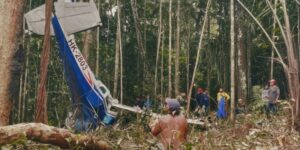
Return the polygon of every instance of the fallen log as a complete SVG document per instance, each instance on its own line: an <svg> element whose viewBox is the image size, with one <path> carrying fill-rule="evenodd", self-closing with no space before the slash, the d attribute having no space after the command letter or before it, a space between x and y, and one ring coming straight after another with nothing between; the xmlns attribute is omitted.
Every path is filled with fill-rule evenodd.
<svg viewBox="0 0 300 150"><path fill-rule="evenodd" d="M42 143L45 143L55 145L65 149L68 148L81 147L85 149L99 149L104 150L111 149L109 145L104 141L103 141L96 137L84 135L78 135L74 134L68 130L51 126L46 125L41 123L20 123L22 124L17 124L8 126L4 126L0 127L0 145L10 144L16 142L14 141L23 140L30 140Z"/></svg>

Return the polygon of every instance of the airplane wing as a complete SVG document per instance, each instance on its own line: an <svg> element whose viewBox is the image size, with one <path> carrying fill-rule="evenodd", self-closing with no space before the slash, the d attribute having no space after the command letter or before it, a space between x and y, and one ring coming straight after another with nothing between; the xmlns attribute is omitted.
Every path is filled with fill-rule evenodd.
<svg viewBox="0 0 300 150"><path fill-rule="evenodd" d="M98 11L94 2L69 2L59 1L54 3L55 13L60 22L62 26L66 27L65 29L64 27L64 32L68 35L78 32L86 30L100 25L101 23L100 17ZM27 23L28 29L30 31L39 35L44 35L45 17L45 5L42 5L38 7L25 14L25 18ZM54 35L54 32L52 26L51 29L51 35Z"/></svg>

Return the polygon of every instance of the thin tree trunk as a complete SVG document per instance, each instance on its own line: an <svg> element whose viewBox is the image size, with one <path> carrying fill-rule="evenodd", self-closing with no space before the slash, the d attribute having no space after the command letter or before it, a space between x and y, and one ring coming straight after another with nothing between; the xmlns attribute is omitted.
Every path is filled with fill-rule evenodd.
<svg viewBox="0 0 300 150"><path fill-rule="evenodd" d="M161 54L161 80L160 84L162 85L160 85L161 89L161 96L163 99L164 95L164 45L165 37L165 33L163 30L162 35L162 39ZM163 102L161 99L161 107Z"/></svg>
<svg viewBox="0 0 300 150"><path fill-rule="evenodd" d="M24 91L23 94L24 101L23 106L23 113L22 111L23 116L22 121L27 121L28 108L27 110L28 102L27 96L28 90L28 85L27 80L28 82L29 66L28 68L29 64L29 51L30 47L31 35L29 35L28 40L29 41L26 46L26 54L25 71L25 75L24 79L25 78L23 90ZM32 0L29 0L29 10L33 9L32 8Z"/></svg>
<svg viewBox="0 0 300 150"><path fill-rule="evenodd" d="M119 74L120 58L120 30L119 21L120 21L118 17L117 22L118 20L117 25L116 41L115 58L115 67L114 80L114 84L113 97L117 97L117 91L119 78ZM117 13L119 14L120 8L121 7L118 7ZM119 4L119 0L117 0L117 6L119 6ZM120 15L116 16L119 17L119 16Z"/></svg>
<svg viewBox="0 0 300 150"><path fill-rule="evenodd" d="M18 107L17 122L20 123L21 122L21 118L22 106L22 94L23 80L23 74L21 74L20 79L19 92L18 103Z"/></svg>
<svg viewBox="0 0 300 150"><path fill-rule="evenodd" d="M162 0L160 0L159 9L159 25L158 32L157 47L156 59L155 74L154 92L154 95L156 98L157 94L157 78L158 74L157 76L158 68L159 55L160 49L161 39L162 25Z"/></svg>
<svg viewBox="0 0 300 150"><path fill-rule="evenodd" d="M118 8L117 14L118 16L117 15L118 21L118 31L119 33L117 34L119 37L117 42L119 42L119 46L120 58L120 101L122 105L123 103L123 61L122 42L121 27L121 18L120 20L121 10L120 1L118 0L117 4Z"/></svg>
<svg viewBox="0 0 300 150"><path fill-rule="evenodd" d="M235 48L234 41L235 43L234 35L235 37L234 28L234 0L230 0L230 35L231 39L230 52L231 68L230 78L231 84L231 104L230 119L232 122L233 124L235 121Z"/></svg>
<svg viewBox="0 0 300 150"><path fill-rule="evenodd" d="M135 27L137 40L138 47L140 54L140 58L139 60L144 62L138 62L138 65L143 64L143 66L137 68L142 68L142 72L141 70L138 70L139 74L141 71L141 75L139 76L139 80L142 76L142 79L138 81L140 85L141 82L142 84L140 88L143 90L145 80L143 79L145 72L144 67L145 69L145 62L144 64L145 58L145 51L143 43L142 38L140 27L140 23L138 13L137 11L136 0L130 0L132 12L134 20Z"/></svg>
<svg viewBox="0 0 300 150"><path fill-rule="evenodd" d="M238 75L238 94L237 92L238 99L246 100L247 90L247 86L246 71L247 71L245 63L245 49L244 36L245 38L244 31L244 27L241 26L243 25L238 25L238 29L237 44L238 42L237 48L238 58L237 65L238 65L237 69Z"/></svg>
<svg viewBox="0 0 300 150"><path fill-rule="evenodd" d="M250 97L252 94L252 89L251 74L251 68L252 64L251 61L251 57L252 53L251 52L253 48L251 32L251 30L248 30L247 33L247 99L250 99Z"/></svg>
<svg viewBox="0 0 300 150"><path fill-rule="evenodd" d="M179 88L180 82L179 77L180 75L179 68L180 70L179 65L179 61L180 45L180 0L177 0L177 18L176 23L177 21L176 40L176 48L175 65L175 94L176 96L179 95Z"/></svg>
<svg viewBox="0 0 300 150"><path fill-rule="evenodd" d="M52 7L53 3L52 0L47 0L45 6L46 4L45 11L46 12L45 15L46 20L45 23L45 32L43 45L43 49L41 53L41 59L40 70L39 75L40 73L38 89L38 94L36 106L35 118L35 122L39 122L47 124L48 123L47 108L47 95L46 86L47 78L48 68L50 53L50 28L52 11Z"/></svg>
<svg viewBox="0 0 300 150"><path fill-rule="evenodd" d="M12 60L14 55L16 51L16 44L18 43L18 39L22 28L22 17L24 9L25 4L25 0L1 0L0 3L0 60L0 77L2 81L0 83L0 126L6 125L9 123L9 119L11 107L11 103L9 93L9 87L12 80L11 78L12 64Z"/></svg>
<svg viewBox="0 0 300 150"><path fill-rule="evenodd" d="M189 91L189 83L190 83L189 79L190 73L189 75L190 71L190 43L189 45L191 36L190 34L191 34L190 28L189 27L188 29L188 36L187 45L187 49L186 54L187 52L186 57L186 71L187 69L186 80L187 83L186 87L187 85L186 93L190 92ZM190 23L189 26L190 27Z"/></svg>
<svg viewBox="0 0 300 150"><path fill-rule="evenodd" d="M202 23L202 27L199 41L198 46L196 60L193 72L192 79L190 85L190 86L187 97L187 107L186 114L189 114L190 106L190 101L193 88L195 77L196 72L198 67L199 60L201 48L202 48L202 41L204 34L204 30L207 23L206 24L207 20L207 17L209 12L211 1L212 0L208 0L206 7L205 15L203 25Z"/></svg>
<svg viewBox="0 0 300 150"><path fill-rule="evenodd" d="M272 40L275 44L276 43L275 41L275 37L276 21L276 16L275 18L277 11L276 12L277 8L277 0L273 0L275 1L274 4L274 8L275 14L273 14L273 25L272 36ZM273 79L273 74L274 70L273 72L274 68L273 70L274 66L274 49L272 46L271 55L271 66L270 75L270 79Z"/></svg>
<svg viewBox="0 0 300 150"><path fill-rule="evenodd" d="M97 34L96 39L97 37L96 43L97 41L96 46L96 64L95 68L96 66L95 71L96 77L99 77L99 68L100 70L99 65L100 62L99 59L100 55L99 57L100 49L100 42L99 44L100 40L100 27L101 26L97 27ZM98 0L98 5L97 5L99 13L100 11L100 0Z"/></svg>
<svg viewBox="0 0 300 150"><path fill-rule="evenodd" d="M172 97L172 82L171 78L172 80L171 74L172 76L172 0L170 0L169 5L169 49L168 64L168 97Z"/></svg>

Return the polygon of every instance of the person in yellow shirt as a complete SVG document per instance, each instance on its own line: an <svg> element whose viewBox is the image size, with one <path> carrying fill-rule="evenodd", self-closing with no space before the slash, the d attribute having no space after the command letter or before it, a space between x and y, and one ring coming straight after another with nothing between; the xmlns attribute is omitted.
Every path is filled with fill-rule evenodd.
<svg viewBox="0 0 300 150"><path fill-rule="evenodd" d="M226 108L226 100L227 102L230 98L230 96L225 92L224 91L222 88L220 88L218 93L217 94L218 105L217 118L222 119L222 118L226 118L227 117Z"/></svg>
<svg viewBox="0 0 300 150"><path fill-rule="evenodd" d="M217 92L217 97L218 103L220 101L223 96L224 98L227 102L230 98L230 96L221 88L220 87L218 94Z"/></svg>

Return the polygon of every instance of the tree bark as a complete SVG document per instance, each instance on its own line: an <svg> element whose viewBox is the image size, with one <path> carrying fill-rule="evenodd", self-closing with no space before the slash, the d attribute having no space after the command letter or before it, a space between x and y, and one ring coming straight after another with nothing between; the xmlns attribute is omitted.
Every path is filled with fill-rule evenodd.
<svg viewBox="0 0 300 150"><path fill-rule="evenodd" d="M117 27L116 40L115 57L115 65L114 80L114 84L113 97L117 97L117 93L119 77L119 73L120 59L120 34L119 36L120 32L120 22L119 24L120 19L117 19ZM117 13L117 17L119 17L119 14L120 8L118 7ZM119 7L119 0L117 0L117 7L118 5Z"/></svg>
<svg viewBox="0 0 300 150"><path fill-rule="evenodd" d="M16 44L17 46L19 36L21 32L22 26L22 17L24 9L25 4L25 0L1 0L0 3L0 60L0 77L2 81L0 83L0 126L6 125L9 123L9 119L11 107L9 88L10 82L12 81L11 77L12 65L12 60L16 51Z"/></svg>
<svg viewBox="0 0 300 150"><path fill-rule="evenodd" d="M122 43L122 38L121 23L121 8L120 1L118 0L117 4L118 6L117 16L118 22L118 32L120 33L116 34L120 37L118 37L118 41L117 41L119 44L120 60L120 103L123 104L123 58Z"/></svg>
<svg viewBox="0 0 300 150"><path fill-rule="evenodd" d="M235 121L235 44L235 40L234 35L235 37L234 28L234 0L230 0L230 37L231 41L230 48L230 58L231 62L230 65L231 74L230 72L231 89L231 106L230 115L230 119L232 122L233 124Z"/></svg>
<svg viewBox="0 0 300 150"><path fill-rule="evenodd" d="M177 16L176 23L177 21L176 40L176 49L175 66L175 96L179 95L179 88L180 82L179 78L180 74L179 69L179 61L180 45L180 0L177 0Z"/></svg>
<svg viewBox="0 0 300 150"><path fill-rule="evenodd" d="M99 53L100 49L100 42L99 44L100 40L100 27L101 26L97 27L97 37L96 35L97 40L95 41L97 41L96 46L96 59L95 72L97 79L99 76L99 63L100 65L99 57L100 57L99 55L100 51ZM100 6L101 8L100 4L100 0L98 0L97 6L98 8L99 13L100 11Z"/></svg>
<svg viewBox="0 0 300 150"><path fill-rule="evenodd" d="M277 0L275 0L274 4L274 8L275 14L273 14L273 27L272 36L272 40L275 44L275 36L276 22L276 18L275 18L277 11L276 12L277 8ZM274 70L273 72L274 68L273 70L274 66L274 49L272 46L271 55L271 63L270 61L271 65L270 74L270 79L273 79L273 74Z"/></svg>
<svg viewBox="0 0 300 150"><path fill-rule="evenodd" d="M47 106L47 95L46 86L47 78L48 68L50 53L50 27L51 23L52 7L53 3L52 0L46 0L45 15L46 20L45 23L45 32L43 44L43 49L41 53L41 59L39 76L38 95L36 104L35 121L35 122L48 123Z"/></svg>
<svg viewBox="0 0 300 150"><path fill-rule="evenodd" d="M157 41L158 39L157 44L156 59L155 74L154 90L154 95L156 98L157 94L157 84L158 68L159 54L160 50L161 40L162 24L162 0L160 0L159 9L159 21L158 36Z"/></svg>
<svg viewBox="0 0 300 150"><path fill-rule="evenodd" d="M168 97L172 97L172 75L171 77L172 73L172 0L170 0L169 5L169 49L168 64Z"/></svg>
<svg viewBox="0 0 300 150"><path fill-rule="evenodd" d="M245 53L246 55L245 49L244 36L245 38L244 32L245 34L244 29L242 26L243 25L238 25L238 35L237 40L238 46L237 44L238 62L237 61L238 68L238 91L237 96L238 94L238 99L242 99L244 102L246 99L247 92L247 88L246 71L247 71L245 63Z"/></svg>
<svg viewBox="0 0 300 150"><path fill-rule="evenodd" d="M37 142L50 144L58 146L64 149L71 149L79 146L88 149L101 149L105 150L107 149L111 149L109 145L106 142L102 141L98 138L92 136L80 135L76 135L70 132L69 130L65 129L58 128L40 123L22 123L20 124L0 127L0 145L9 144L19 140L32 140Z"/></svg>

